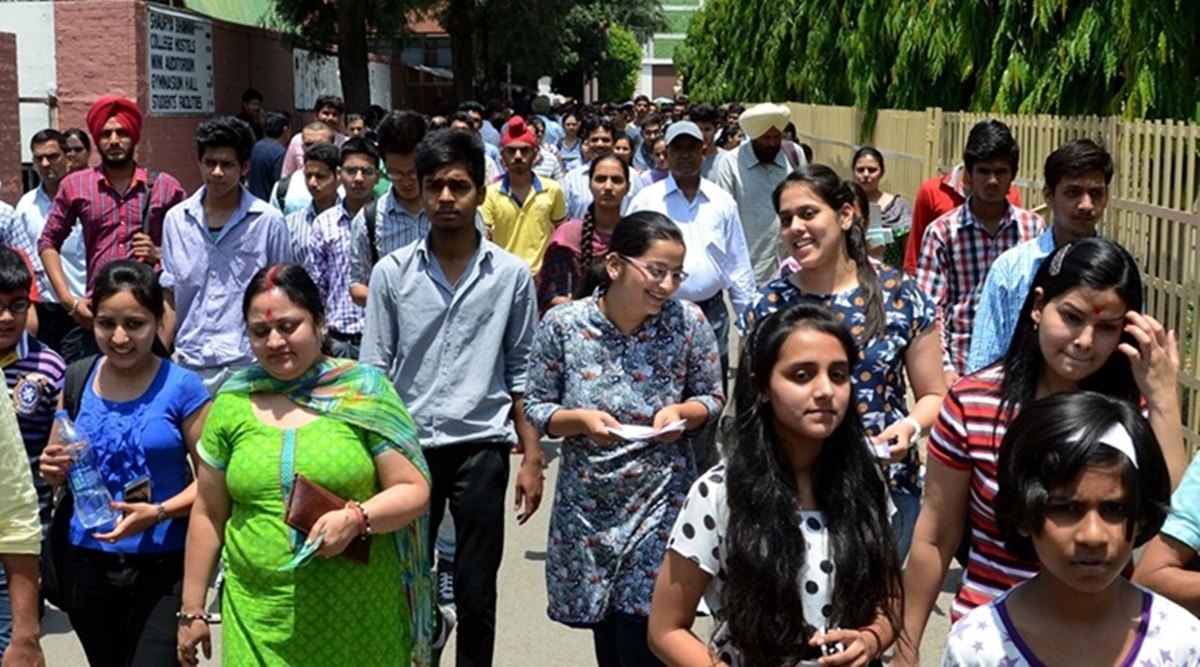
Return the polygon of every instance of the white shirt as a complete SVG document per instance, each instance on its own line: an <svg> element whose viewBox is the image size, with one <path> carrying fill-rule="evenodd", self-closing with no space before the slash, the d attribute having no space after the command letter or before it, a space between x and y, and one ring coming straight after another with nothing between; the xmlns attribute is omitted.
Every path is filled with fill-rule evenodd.
<svg viewBox="0 0 1200 667"><path fill-rule="evenodd" d="M86 269L86 259L82 234L82 225L74 225L60 250L63 271L71 293L75 295L83 295L87 293ZM24 226L26 233L35 245L42 234L53 200L41 186L25 194L19 201L15 210L18 223ZM35 247L33 252L29 253L36 275L40 297L43 302L55 303L59 301L46 275L39 256Z"/></svg>
<svg viewBox="0 0 1200 667"><path fill-rule="evenodd" d="M1019 634L1007 610L1005 602L1015 588L987 605L975 608L955 623L945 646L941 663L943 667L1024 667L1043 664ZM1121 664L1140 667L1159 667L1169 665L1200 665L1200 621L1189 612L1167 598L1143 589L1143 605L1135 641L1128 655L1124 656Z"/></svg>
<svg viewBox="0 0 1200 667"><path fill-rule="evenodd" d="M675 222L682 232L687 250L683 270L690 275L680 286L676 294L677 298L699 303L711 298L723 289L729 289L735 312L739 315L756 295L754 275L737 205L733 198L713 182L702 178L695 198L689 202L673 177L669 176L661 181L645 187L633 200L629 208L630 213L647 210L662 213Z"/></svg>

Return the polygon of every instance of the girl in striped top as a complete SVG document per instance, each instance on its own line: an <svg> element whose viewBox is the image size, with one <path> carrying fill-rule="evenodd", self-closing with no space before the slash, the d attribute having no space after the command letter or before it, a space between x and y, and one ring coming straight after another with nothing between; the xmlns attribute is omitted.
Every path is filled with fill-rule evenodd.
<svg viewBox="0 0 1200 667"><path fill-rule="evenodd" d="M1173 486L1179 483L1187 463L1175 386L1179 363L1174 334L1143 312L1142 283L1135 261L1125 249L1109 239L1093 238L1062 246L1042 263L1023 307L1009 350L1002 360L956 383L948 394L931 435L924 504L918 521L905 574L905 626L911 645L902 644L898 664L917 665L917 651L927 619L969 518L971 553L951 614L953 621L1037 573L1037 561L1020 557L1006 548L993 509L997 487L997 461L1000 443L1021 407L1047 395L1079 389L1096 391L1144 407L1164 454Z"/></svg>

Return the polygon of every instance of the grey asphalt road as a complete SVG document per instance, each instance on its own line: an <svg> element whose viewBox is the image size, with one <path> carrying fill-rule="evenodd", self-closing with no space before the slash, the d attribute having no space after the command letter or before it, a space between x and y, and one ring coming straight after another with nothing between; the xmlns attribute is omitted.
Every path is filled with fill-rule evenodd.
<svg viewBox="0 0 1200 667"><path fill-rule="evenodd" d="M506 527L504 561L500 573L495 667L561 667L565 665L595 665L590 633L551 622L546 615L547 601L544 580L544 561L551 502L553 498L558 465L556 445L547 444L550 467L546 473L543 507L523 526L516 526L516 511L511 512L512 519ZM70 667L86 665L85 657L65 615L54 609L48 611L44 624L43 646L48 665ZM932 616L922 647L922 664L937 666L944 638L949 630L948 612L951 593L942 592ZM453 667L454 638L453 634L442 662L443 667ZM200 664L219 664L219 626L216 627L214 660ZM959 573L953 570L943 591L953 591L957 583ZM512 477L514 478L520 458L513 456ZM708 627L697 626L698 635L705 636L709 631ZM509 508L513 501L510 481Z"/></svg>

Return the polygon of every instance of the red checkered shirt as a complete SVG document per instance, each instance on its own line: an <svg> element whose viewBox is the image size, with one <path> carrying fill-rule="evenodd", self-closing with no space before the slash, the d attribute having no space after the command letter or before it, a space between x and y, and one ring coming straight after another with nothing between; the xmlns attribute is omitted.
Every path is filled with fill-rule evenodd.
<svg viewBox="0 0 1200 667"><path fill-rule="evenodd" d="M917 272L917 279L920 289L930 295L937 306L937 313L940 324L944 368L965 375L972 328L979 295L992 264L1003 252L1025 241L1033 239L1040 233L1044 222L1038 215L1011 204L993 236L970 211L971 198L963 205L941 216L931 224L924 235Z"/></svg>
<svg viewBox="0 0 1200 667"><path fill-rule="evenodd" d="M39 254L51 249L59 250L77 220L82 225L89 296L99 271L110 262L129 257L133 237L141 228L142 205L146 193L147 169L139 164L125 194L118 193L109 182L100 164L91 168L73 173L64 178L48 214L43 232L37 244ZM186 198L186 193L176 178L161 172L156 178L151 197L149 232L154 245L161 246L163 217L166 211Z"/></svg>

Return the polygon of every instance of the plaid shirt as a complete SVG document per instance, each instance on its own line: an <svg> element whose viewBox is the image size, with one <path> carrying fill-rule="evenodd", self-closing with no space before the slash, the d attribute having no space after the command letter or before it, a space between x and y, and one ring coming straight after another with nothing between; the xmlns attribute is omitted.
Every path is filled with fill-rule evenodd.
<svg viewBox="0 0 1200 667"><path fill-rule="evenodd" d="M46 225L36 247L39 253L60 249L77 220L81 223L86 257L87 286L89 295L100 270L113 261L129 257L133 236L140 231L143 201L147 188L147 169L140 165L136 166L133 178L124 194L118 193L109 182L101 165L70 174L64 178L46 220ZM161 247L163 218L167 210L186 199L186 193L178 181L169 174L159 173L154 184L150 209L149 234L154 244Z"/></svg>
<svg viewBox="0 0 1200 667"><path fill-rule="evenodd" d="M944 368L965 375L975 313L980 292L993 262L1006 250L1034 238L1040 233L1043 223L1038 215L1010 204L994 235L990 234L984 226L971 212L969 197L962 206L943 215L933 222L925 233L917 273L918 287L935 301L940 324Z"/></svg>
<svg viewBox="0 0 1200 667"><path fill-rule="evenodd" d="M363 332L366 311L354 303L349 295L352 281L351 244L351 228L352 218L343 205L339 204L317 215L310 232L306 266L319 290L326 309L326 320L328 329L344 334L358 334Z"/></svg>

